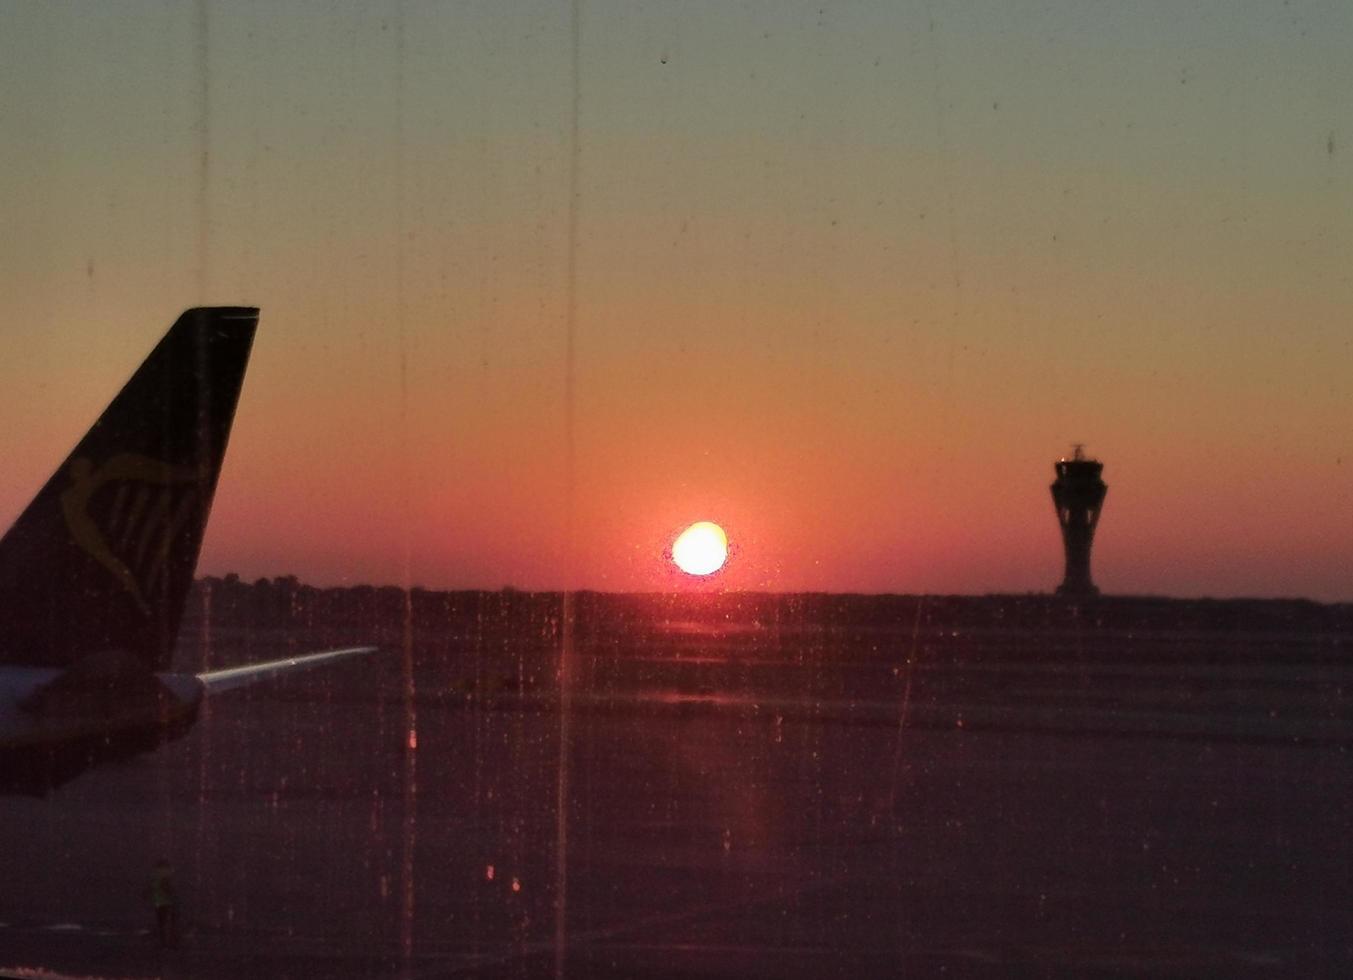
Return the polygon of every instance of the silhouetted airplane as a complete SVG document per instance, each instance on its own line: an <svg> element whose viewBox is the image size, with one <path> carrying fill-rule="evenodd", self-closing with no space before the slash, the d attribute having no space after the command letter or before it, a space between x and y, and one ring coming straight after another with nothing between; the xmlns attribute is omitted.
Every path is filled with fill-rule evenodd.
<svg viewBox="0 0 1353 980"><path fill-rule="evenodd" d="M199 674L168 673L182 613L191 583L257 323L258 309L222 307L186 310L0 541L0 792L44 793L95 765L136 755L184 734L195 721L204 696L275 674L375 650L361 646Z"/></svg>

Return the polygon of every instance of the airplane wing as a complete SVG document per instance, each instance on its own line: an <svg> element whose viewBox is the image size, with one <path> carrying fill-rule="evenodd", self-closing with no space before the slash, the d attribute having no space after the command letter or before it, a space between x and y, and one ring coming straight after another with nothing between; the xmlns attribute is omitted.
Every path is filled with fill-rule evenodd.
<svg viewBox="0 0 1353 980"><path fill-rule="evenodd" d="M197 674L196 678L208 695L245 686L282 673L305 669L343 659L375 652L377 647L363 646L326 651L260 663L245 665Z"/></svg>

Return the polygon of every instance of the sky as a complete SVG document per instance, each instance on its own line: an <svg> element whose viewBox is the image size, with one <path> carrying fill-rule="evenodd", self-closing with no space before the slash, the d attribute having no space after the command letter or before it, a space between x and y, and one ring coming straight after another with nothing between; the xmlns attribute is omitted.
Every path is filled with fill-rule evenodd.
<svg viewBox="0 0 1353 980"><path fill-rule="evenodd" d="M1028 0L872 2L169 3L15 3L0 10L0 299L1 525L12 520L181 310L192 305L258 304L261 323L198 571L448 588L744 589L968 593L1045 591L1060 581L1063 557L1047 484L1074 441L1103 461L1109 490L1094 550L1094 576L1105 592L1353 600L1353 7L1341 0L1207 3ZM686 579L663 556L678 531L695 520L719 521L735 552L713 580Z"/></svg>

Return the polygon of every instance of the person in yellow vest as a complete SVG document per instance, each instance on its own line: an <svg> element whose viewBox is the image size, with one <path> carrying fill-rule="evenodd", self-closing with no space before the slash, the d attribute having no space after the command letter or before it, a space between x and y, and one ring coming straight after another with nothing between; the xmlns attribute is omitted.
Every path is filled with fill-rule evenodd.
<svg viewBox="0 0 1353 980"><path fill-rule="evenodd" d="M174 885L172 868L167 860L161 859L156 863L148 890L148 896L156 914L157 934L161 948L176 948L178 939L177 932L177 895Z"/></svg>

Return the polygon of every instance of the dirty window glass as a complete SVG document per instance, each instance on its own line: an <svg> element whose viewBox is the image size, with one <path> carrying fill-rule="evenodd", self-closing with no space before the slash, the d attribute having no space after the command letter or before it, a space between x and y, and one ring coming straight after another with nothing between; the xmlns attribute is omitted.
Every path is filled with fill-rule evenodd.
<svg viewBox="0 0 1353 980"><path fill-rule="evenodd" d="M55 976L873 976L969 971L1128 974L1339 973L1348 968L1353 524L1350 433L1353 11L1341 3L824 2L201 3L13 4L0 11L0 280L5 298L0 383L0 822L6 842L0 969Z"/></svg>

